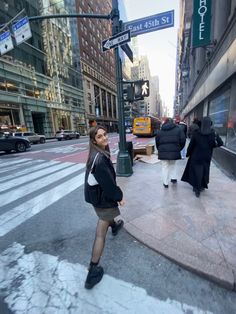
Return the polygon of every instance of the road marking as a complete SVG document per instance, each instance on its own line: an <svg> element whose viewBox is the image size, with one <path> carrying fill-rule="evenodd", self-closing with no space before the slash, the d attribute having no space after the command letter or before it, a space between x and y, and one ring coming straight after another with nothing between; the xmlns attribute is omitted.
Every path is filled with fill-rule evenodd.
<svg viewBox="0 0 236 314"><path fill-rule="evenodd" d="M40 212L60 199L78 188L84 183L84 173L83 173L71 179L66 181L51 189L35 197L24 203L5 213L0 216L0 236L3 236L27 220Z"/></svg>
<svg viewBox="0 0 236 314"><path fill-rule="evenodd" d="M66 146L53 148L41 150L40 152L55 153L61 153L65 154L73 152L75 152L82 149L84 150L87 148L82 148L72 145L68 146Z"/></svg>
<svg viewBox="0 0 236 314"><path fill-rule="evenodd" d="M61 156L57 158L54 158L54 160L59 160L66 159L72 157L78 156L78 159L81 154L81 152L78 153L72 154L64 156ZM86 151L85 149L84 151Z"/></svg>
<svg viewBox="0 0 236 314"><path fill-rule="evenodd" d="M1 267L0 272L0 290L4 291L4 300L7 304L9 309L16 314L25 313L38 313L49 313L74 314L83 313L100 314L104 313L111 314L142 314L146 313L151 314L182 314L186 313L199 314L212 314L212 312L200 309L172 299L167 298L163 301L148 295L146 290L131 283L120 280L105 274L101 282L91 290L84 289L84 282L87 275L87 271L86 267L78 263L72 264L65 260L61 260L57 257L37 251L32 252L28 254L24 254L24 246L14 242L10 247L5 250L0 256Z"/></svg>
<svg viewBox="0 0 236 314"><path fill-rule="evenodd" d="M20 167L22 163L18 162L11 165L8 165L8 167L4 167L4 165L1 170L0 168L0 173L4 173L9 171L14 170ZM29 160L27 161L26 161L23 163L28 165L33 163L35 161Z"/></svg>
<svg viewBox="0 0 236 314"><path fill-rule="evenodd" d="M82 164L77 164L65 169L61 169L57 172L42 178L36 181L30 182L29 183L19 187L17 189L11 190L8 192L1 194L1 199L0 208L9 204L16 200L24 197L29 194L46 187L50 184L54 183L62 178L66 181L66 177L81 170L86 165Z"/></svg>
<svg viewBox="0 0 236 314"><path fill-rule="evenodd" d="M22 168L22 164L19 165L19 164L15 165L14 165L10 167L3 169L0 170L1 175L2 175L7 172L12 172L14 169L14 172L18 170L21 166ZM34 164L37 164L37 161L33 161L35 160L31 161L26 161L24 164L25 167L28 167Z"/></svg>
<svg viewBox="0 0 236 314"><path fill-rule="evenodd" d="M51 173L55 172L64 168L70 167L75 164L67 162L63 163L49 162L51 165L49 169L48 168L41 170L35 171L35 172L22 177L11 180L9 182L5 182L0 184L0 191L2 192L12 188L16 188L18 186L22 184L29 183L29 181L31 181L37 179L42 176L45 176Z"/></svg>
<svg viewBox="0 0 236 314"><path fill-rule="evenodd" d="M0 168L2 168L6 166L20 163L23 163L27 161L31 161L32 159L25 158L23 159L11 160L3 161L1 158Z"/></svg>
<svg viewBox="0 0 236 314"><path fill-rule="evenodd" d="M34 160L34 162L32 162L33 167L30 167L29 166L29 164L27 164L27 168L21 171L18 171L16 174L14 171L14 173L4 177L0 178L0 182L3 181L5 181L16 178L17 177L30 173L39 169L43 169L50 166L47 161L47 163L46 164L46 160ZM34 166L35 163L39 165ZM40 164L38 164L39 162ZM30 165L31 166L31 163Z"/></svg>

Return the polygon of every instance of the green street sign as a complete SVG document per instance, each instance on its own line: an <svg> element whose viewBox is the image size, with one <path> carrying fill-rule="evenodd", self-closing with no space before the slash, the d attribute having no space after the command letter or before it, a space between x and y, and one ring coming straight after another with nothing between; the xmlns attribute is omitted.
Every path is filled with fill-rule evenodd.
<svg viewBox="0 0 236 314"><path fill-rule="evenodd" d="M207 45L209 45L211 40L211 0L194 0L193 24L193 30L192 47L199 47Z"/></svg>

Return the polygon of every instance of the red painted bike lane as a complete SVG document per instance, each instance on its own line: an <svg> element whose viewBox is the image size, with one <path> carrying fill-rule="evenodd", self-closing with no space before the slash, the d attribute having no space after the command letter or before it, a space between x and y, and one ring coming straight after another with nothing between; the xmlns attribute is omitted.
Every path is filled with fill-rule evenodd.
<svg viewBox="0 0 236 314"><path fill-rule="evenodd" d="M48 147L39 151L31 151L21 154L22 156L33 159L52 160L64 162L81 163L86 163L88 154L89 144L87 143L80 143L76 144L68 145L64 146L60 146L53 148ZM111 158L114 163L117 157L118 151L118 146L119 136L109 137L109 145L111 154ZM147 138L138 138L131 134L126 134L126 141L132 141L133 145L144 145L150 142L153 139Z"/></svg>

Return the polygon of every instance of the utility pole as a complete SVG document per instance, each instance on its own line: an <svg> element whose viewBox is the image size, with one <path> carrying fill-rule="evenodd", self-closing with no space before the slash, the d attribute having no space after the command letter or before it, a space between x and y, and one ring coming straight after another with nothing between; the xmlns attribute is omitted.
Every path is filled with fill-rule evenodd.
<svg viewBox="0 0 236 314"><path fill-rule="evenodd" d="M131 159L129 153L128 155L125 131L124 103L123 96L123 86L122 67L121 60L119 54L119 48L116 46L115 51L116 72L117 90L118 112L119 141L120 140L119 152L117 158L117 165L116 172L117 176L121 176L126 177L131 176L133 172L132 167ZM112 0L112 11L111 15L112 23L112 35L115 35L120 32L119 12L118 5L118 0Z"/></svg>

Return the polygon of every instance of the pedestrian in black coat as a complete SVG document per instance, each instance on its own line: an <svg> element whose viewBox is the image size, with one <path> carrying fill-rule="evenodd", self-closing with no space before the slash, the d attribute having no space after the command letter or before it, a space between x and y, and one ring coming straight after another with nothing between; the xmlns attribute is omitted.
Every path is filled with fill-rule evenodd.
<svg viewBox="0 0 236 314"><path fill-rule="evenodd" d="M201 128L193 132L187 151L187 157L189 157L188 161L181 180L187 182L192 186L195 193L196 197L200 197L200 192L206 188L208 188L210 168L210 165L212 157L213 149L223 145L223 141L222 140L212 127L212 123L210 117L204 117L201 123Z"/></svg>
<svg viewBox="0 0 236 314"><path fill-rule="evenodd" d="M194 118L193 122L192 123L189 127L187 133L187 135L190 139L191 137L196 130L200 130L199 129L201 125L201 123L198 118Z"/></svg>
<svg viewBox="0 0 236 314"><path fill-rule="evenodd" d="M179 126L175 124L171 118L167 118L165 122L162 126L160 132L159 130L156 136L156 147L158 151L158 159L160 159L162 164L162 174L163 184L165 188L168 188L169 180L173 183L177 183L176 172L176 160L181 159L181 155L180 152L183 148L185 144L186 139L183 131L179 127Z"/></svg>
<svg viewBox="0 0 236 314"><path fill-rule="evenodd" d="M103 275L103 268L98 265L104 248L106 235L109 227L111 227L114 237L123 226L124 222L121 220L116 221L114 220L120 213L118 205L124 205L122 190L116 185L116 174L110 158L107 132L105 128L101 126L96 126L91 128L89 133L90 137L90 143L89 154L86 166L84 193L86 202L91 203L93 206L98 217L97 229L92 251L92 255L88 273L85 284L85 288L90 289L102 279Z"/></svg>

